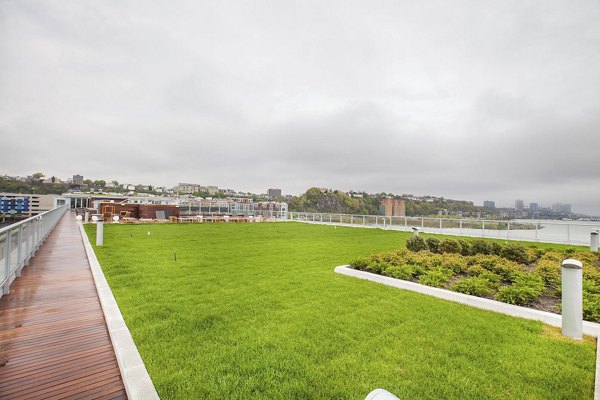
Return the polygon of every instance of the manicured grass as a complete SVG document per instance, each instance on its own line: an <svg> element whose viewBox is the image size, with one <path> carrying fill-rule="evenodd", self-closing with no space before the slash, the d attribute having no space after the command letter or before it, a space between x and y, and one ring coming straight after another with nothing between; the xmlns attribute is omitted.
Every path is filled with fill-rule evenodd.
<svg viewBox="0 0 600 400"><path fill-rule="evenodd" d="M295 223L266 223L258 224L217 224L105 225L105 245L95 250L122 312L161 398L171 399L363 399L369 391L382 386L402 399L592 399L595 367L595 341L588 339L578 342L562 338L556 330L539 323L488 312L336 274L332 269L357 257L404 247L407 233L369 229L346 228ZM95 226L85 225L92 239Z"/></svg>

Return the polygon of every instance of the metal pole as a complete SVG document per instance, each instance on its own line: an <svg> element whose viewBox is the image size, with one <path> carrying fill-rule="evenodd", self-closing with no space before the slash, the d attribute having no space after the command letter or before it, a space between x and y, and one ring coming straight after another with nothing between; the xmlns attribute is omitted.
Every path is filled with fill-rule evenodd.
<svg viewBox="0 0 600 400"><path fill-rule="evenodd" d="M582 339L582 322L583 318L582 303L582 263L574 259L567 259L562 262L562 335L577 339Z"/></svg>
<svg viewBox="0 0 600 400"><path fill-rule="evenodd" d="M21 277L21 272L19 267L21 266L22 258L22 229L23 225L21 224L18 229L18 237L17 244L18 242L17 259L17 276Z"/></svg>
<svg viewBox="0 0 600 400"><path fill-rule="evenodd" d="M9 294L9 286L10 278L9 280L10 266L11 255L10 253L12 232L10 230L6 232L5 237L5 277L6 281L2 291L3 294Z"/></svg>

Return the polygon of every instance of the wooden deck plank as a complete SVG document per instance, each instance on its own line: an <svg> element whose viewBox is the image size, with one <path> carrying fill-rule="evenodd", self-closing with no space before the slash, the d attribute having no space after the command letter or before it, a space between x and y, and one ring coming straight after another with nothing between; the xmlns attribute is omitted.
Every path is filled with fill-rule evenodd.
<svg viewBox="0 0 600 400"><path fill-rule="evenodd" d="M126 394L98 298L80 234L73 215L67 213L62 219L17 280L11 285L11 292L0 299L0 399L52 398L125 399Z"/></svg>

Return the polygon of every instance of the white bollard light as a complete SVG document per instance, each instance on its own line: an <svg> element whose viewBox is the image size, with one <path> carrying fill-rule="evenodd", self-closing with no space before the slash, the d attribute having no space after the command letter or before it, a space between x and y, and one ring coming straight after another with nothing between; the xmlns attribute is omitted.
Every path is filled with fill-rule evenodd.
<svg viewBox="0 0 600 400"><path fill-rule="evenodd" d="M582 334L583 313L582 308L582 263L574 259L567 259L562 262L562 332L563 336L567 336L575 339L582 339Z"/></svg>
<svg viewBox="0 0 600 400"><path fill-rule="evenodd" d="M365 399L366 400L400 400L400 399L391 393L383 389L376 389L369 393Z"/></svg>
<svg viewBox="0 0 600 400"><path fill-rule="evenodd" d="M599 244L599 233L597 229L591 232L590 251L594 252L598 252Z"/></svg>
<svg viewBox="0 0 600 400"><path fill-rule="evenodd" d="M96 225L96 230L97 228L96 235L96 246L103 246L103 236L104 226L103 221L99 220Z"/></svg>
<svg viewBox="0 0 600 400"><path fill-rule="evenodd" d="M77 215L76 217L76 221L80 222L82 219L81 215Z"/></svg>
<svg viewBox="0 0 600 400"><path fill-rule="evenodd" d="M419 228L417 227L412 227L414 237L415 236L419 236Z"/></svg>
<svg viewBox="0 0 600 400"><path fill-rule="evenodd" d="M89 221L89 211L85 211L85 215L84 222L87 224Z"/></svg>

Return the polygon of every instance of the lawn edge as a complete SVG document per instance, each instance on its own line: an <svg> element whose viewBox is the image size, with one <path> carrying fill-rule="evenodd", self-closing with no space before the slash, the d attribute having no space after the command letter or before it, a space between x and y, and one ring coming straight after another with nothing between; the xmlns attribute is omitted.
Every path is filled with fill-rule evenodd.
<svg viewBox="0 0 600 400"><path fill-rule="evenodd" d="M146 369L142 359L124 320L119 308L101 268L92 246L81 222L77 222L79 227L88 261L109 334L128 398L132 400L152 400L159 399L158 394Z"/></svg>
<svg viewBox="0 0 600 400"><path fill-rule="evenodd" d="M561 315L551 313L508 304L492 300L429 286L363 271L355 270L348 265L336 266L333 272L343 275L362 279L405 290L411 291L445 300L459 303L481 309L521 318L538 321L557 327L562 327L562 319ZM597 340L596 349L596 358L595 381L594 400L600 400L600 353ZM583 333L590 336L598 338L600 334L600 324L587 321L583 321Z"/></svg>

